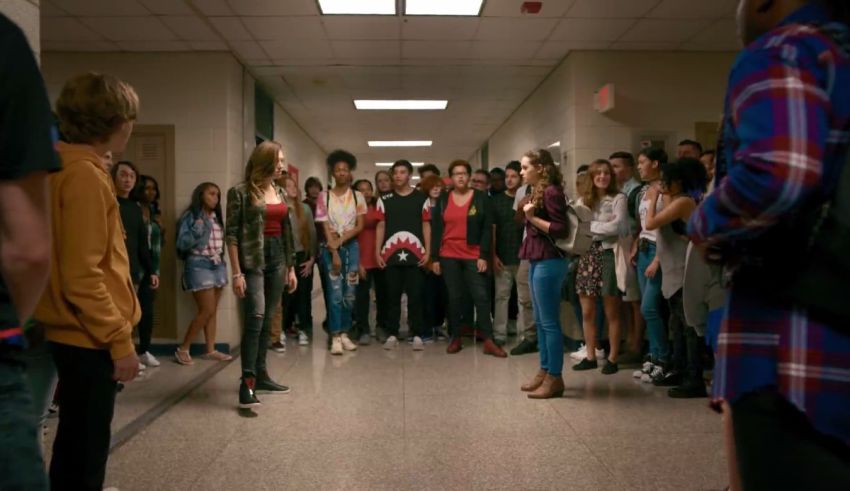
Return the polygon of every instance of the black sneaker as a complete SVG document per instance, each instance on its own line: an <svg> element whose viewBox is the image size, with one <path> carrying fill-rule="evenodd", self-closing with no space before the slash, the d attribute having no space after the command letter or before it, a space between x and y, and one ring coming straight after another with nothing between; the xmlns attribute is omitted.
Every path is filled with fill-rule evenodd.
<svg viewBox="0 0 850 491"><path fill-rule="evenodd" d="M538 345L536 341L532 341L526 338L524 339L516 346L510 351L510 355L515 356L532 353L538 352Z"/></svg>
<svg viewBox="0 0 850 491"><path fill-rule="evenodd" d="M597 369L598 365L597 360L591 361L585 358L577 364L572 366L573 371L581 371Z"/></svg>
<svg viewBox="0 0 850 491"><path fill-rule="evenodd" d="M500 347L504 347L505 346L507 342L506 339L498 338L494 338L493 340L496 345Z"/></svg>
<svg viewBox="0 0 850 491"><path fill-rule="evenodd" d="M707 397L707 393L704 383L688 383L672 388L668 390L668 396L672 398L703 398Z"/></svg>
<svg viewBox="0 0 850 491"><path fill-rule="evenodd" d="M259 392L260 391L265 393L276 394L285 394L290 392L291 390L288 386L282 385L275 382L269 377L258 377L257 380L255 390Z"/></svg>
<svg viewBox="0 0 850 491"><path fill-rule="evenodd" d="M659 376L653 379L652 383L656 386L663 387L673 387L681 385L683 380L683 376L681 372L675 369L670 370L665 370L659 374Z"/></svg>
<svg viewBox="0 0 850 491"><path fill-rule="evenodd" d="M242 379L239 392L239 408L244 409L252 408L261 405L260 401L257 398L254 391L255 379L253 378L249 378L245 379Z"/></svg>
<svg viewBox="0 0 850 491"><path fill-rule="evenodd" d="M619 369L618 364L610 361L607 361L605 365L601 368L601 373L604 374L608 375L617 373Z"/></svg>

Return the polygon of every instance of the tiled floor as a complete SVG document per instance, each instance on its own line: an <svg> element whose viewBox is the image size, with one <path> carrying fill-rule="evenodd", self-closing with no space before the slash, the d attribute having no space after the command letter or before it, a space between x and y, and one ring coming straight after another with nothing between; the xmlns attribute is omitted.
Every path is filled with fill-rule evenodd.
<svg viewBox="0 0 850 491"><path fill-rule="evenodd" d="M414 353L406 343L391 353L374 344L342 357L330 357L322 340L303 349L291 342L286 355L268 354L272 374L294 388L290 395L260 397L264 405L248 418L235 409L240 363L233 362L111 455L106 483L123 491L159 489L201 490L328 489L592 489L703 490L724 488L726 480L719 418L707 409L706 400L669 400L663 391L633 381L630 369L612 376L566 371L567 392L562 400L530 401L518 388L536 369L536 354L501 359L485 356L469 342L459 355L446 355L444 342L427 346L427 351ZM129 395L121 399L118 414L132 414L130 406L142 404L154 395ZM161 378L183 367L163 366Z"/></svg>

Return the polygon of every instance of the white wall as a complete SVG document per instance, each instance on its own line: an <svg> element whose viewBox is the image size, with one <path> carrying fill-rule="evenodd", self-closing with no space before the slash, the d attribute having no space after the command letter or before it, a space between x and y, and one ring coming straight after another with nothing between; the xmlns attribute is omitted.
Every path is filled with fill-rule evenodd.
<svg viewBox="0 0 850 491"><path fill-rule="evenodd" d="M578 51L571 54L491 137L489 143L491 166L518 158L526 150L560 141L565 175L573 175L576 168L597 158L604 158L618 150L638 151L636 135L648 131L670 134L671 144L685 138L694 138L694 123L720 121L728 71L734 59L734 53ZM593 109L593 93L607 83L614 83L616 107L610 113L600 114ZM567 179L570 192L573 183ZM710 146L714 142L702 142Z"/></svg>
<svg viewBox="0 0 850 491"><path fill-rule="evenodd" d="M283 145L288 163L298 168L299 172L299 186L303 192L303 185L307 178L311 176L318 177L322 182L324 187L327 183L327 173L325 161L327 153L310 135L305 132L279 104L275 103L274 108L274 139Z"/></svg>
<svg viewBox="0 0 850 491"><path fill-rule="evenodd" d="M175 125L175 217L188 206L192 190L202 181L216 182L224 193L241 178L245 160L244 147L246 126L243 119L246 102L244 96L242 66L228 53L44 53L42 69L51 100L55 101L65 81L75 75L89 71L99 71L112 74L132 84L140 96L139 124ZM223 295L219 313L219 341L238 345L240 334L235 297L228 291ZM178 284L173 287L178 294L177 311L178 335L181 339L195 312L195 306L189 294L183 294ZM253 93L249 103L253 109Z"/></svg>

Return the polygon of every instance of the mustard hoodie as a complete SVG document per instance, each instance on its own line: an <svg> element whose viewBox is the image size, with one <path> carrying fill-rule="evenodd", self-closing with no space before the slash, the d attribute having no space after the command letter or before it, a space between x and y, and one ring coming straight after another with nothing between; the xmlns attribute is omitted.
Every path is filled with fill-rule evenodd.
<svg viewBox="0 0 850 491"><path fill-rule="evenodd" d="M113 360L120 359L133 353L132 329L140 319L140 308L130 276L129 263L114 185L109 175L103 168L99 157L90 146L59 143L56 148L62 160L63 170L50 176L52 225L51 272L48 286L39 303L34 316L36 320L45 325L47 338L55 342L84 348L109 350Z"/></svg>

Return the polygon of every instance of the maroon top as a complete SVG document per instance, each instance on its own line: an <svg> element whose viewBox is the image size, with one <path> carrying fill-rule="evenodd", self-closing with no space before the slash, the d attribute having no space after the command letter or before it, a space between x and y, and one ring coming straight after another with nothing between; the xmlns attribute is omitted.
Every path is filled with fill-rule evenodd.
<svg viewBox="0 0 850 491"><path fill-rule="evenodd" d="M367 270L374 269L378 267L375 251L376 245L376 228L380 220L381 214L375 205L369 205L367 213L364 218L364 228L357 237L360 253L360 265Z"/></svg>
<svg viewBox="0 0 850 491"><path fill-rule="evenodd" d="M526 220L526 236L520 248L519 258L532 261L564 257L553 241L568 236L567 205L566 197L561 186L551 185L545 189L543 203L543 207L536 209L535 216L550 222L548 237L545 233L534 226Z"/></svg>
<svg viewBox="0 0 850 491"><path fill-rule="evenodd" d="M277 204L267 204L266 207L264 229L264 236L269 237L278 237L282 235L283 231L283 222L287 217L288 208L285 202Z"/></svg>

